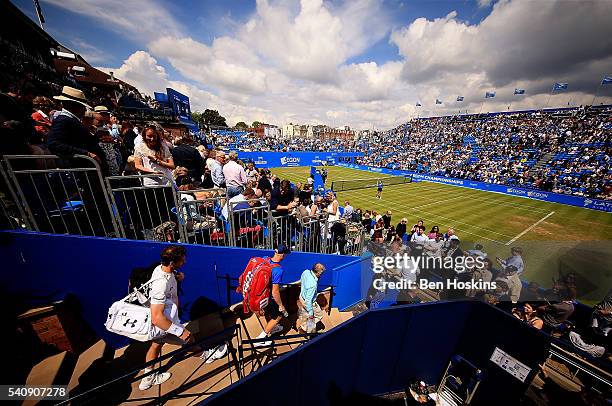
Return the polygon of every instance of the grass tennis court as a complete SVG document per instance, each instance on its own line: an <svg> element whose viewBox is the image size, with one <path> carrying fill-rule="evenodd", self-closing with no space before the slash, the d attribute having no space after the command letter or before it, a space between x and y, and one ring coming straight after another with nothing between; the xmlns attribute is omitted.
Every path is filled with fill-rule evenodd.
<svg viewBox="0 0 612 406"><path fill-rule="evenodd" d="M576 272L578 276L578 287L579 299L589 302L600 300L612 287L612 214L582 208L447 185L425 182L415 182L401 185L385 186L381 200L376 199L376 188L370 188L338 192L338 198L341 204L348 199L354 208L374 210L381 214L388 210L392 211L392 224L397 224L403 216L408 219L409 228L420 219L424 220L427 232L436 224L443 233L449 227L453 227L461 239L463 249L471 249L476 242L481 243L491 259L510 256L510 246L523 246L526 267L524 278L539 283L544 287L550 287L552 280L562 273ZM328 188L333 180L364 179L388 176L360 170L338 167L327 167L329 175L325 184ZM273 168L272 173L294 182L306 180L311 167L294 167L290 168Z"/></svg>

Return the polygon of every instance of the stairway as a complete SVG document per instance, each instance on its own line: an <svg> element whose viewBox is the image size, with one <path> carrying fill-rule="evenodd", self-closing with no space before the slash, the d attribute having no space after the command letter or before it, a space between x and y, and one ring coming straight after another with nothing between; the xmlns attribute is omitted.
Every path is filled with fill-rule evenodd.
<svg viewBox="0 0 612 406"><path fill-rule="evenodd" d="M549 152L545 154L529 169L528 174L530 176L534 175L536 173L552 160L555 155L555 153L551 152Z"/></svg>
<svg viewBox="0 0 612 406"><path fill-rule="evenodd" d="M178 361L170 359L161 362L173 376L166 382L145 391L138 390L140 372L122 384L114 385L104 392L95 392L95 402L112 403L141 404L149 402L152 398L170 405L181 405L198 402L239 380L239 371L229 352L226 357L207 364L199 357L201 351ZM115 351L102 340L98 340L78 356L66 351L51 356L33 366L25 384L42 386L55 385L68 385L71 397L126 373L142 365L148 347L147 343L134 342ZM249 345L243 345L243 372L245 376L301 345L297 339L285 339L281 337L299 334L295 327L297 316L297 298L300 288L298 283L282 289L281 296L290 314L288 318L282 321L284 328L271 348L254 348ZM242 340L256 337L263 329L262 319L252 314L242 315L242 304L238 303L218 312L209 314L189 323L187 327L196 339L210 336L236 324L240 324ZM326 290L319 293L317 300L325 312L317 332L324 333L353 317L353 312L341 312L336 308L329 309L331 292ZM181 348L176 345L165 344L162 350L163 355ZM233 348L238 349L240 344L235 337L232 341ZM24 405L36 405L38 401L25 401Z"/></svg>

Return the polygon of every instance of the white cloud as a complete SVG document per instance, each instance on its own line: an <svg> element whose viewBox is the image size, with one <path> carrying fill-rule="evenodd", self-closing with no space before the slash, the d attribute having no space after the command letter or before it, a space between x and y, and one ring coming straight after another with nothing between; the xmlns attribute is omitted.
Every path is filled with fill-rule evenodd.
<svg viewBox="0 0 612 406"><path fill-rule="evenodd" d="M570 82L570 90L575 91L574 102L587 103L588 94L594 91L599 80L612 67L612 26L609 22L612 15L612 1L575 2L560 0L537 2L525 0L502 0L495 4L491 13L478 24L470 24L458 19L454 12L445 17L432 20L419 18L406 27L393 32L390 38L406 61L402 74L403 81L417 85L417 93L431 101L439 95L450 101L460 94L466 96L466 108L477 111L486 90L498 89L498 97L485 103L493 110L506 108L511 100L518 100L526 107L536 107L543 98L543 106L552 85L556 81ZM515 86L527 89L528 97L516 98L511 94ZM566 104L570 95L551 98L551 105ZM448 112L457 111L457 106L449 107L446 102L440 111Z"/></svg>
<svg viewBox="0 0 612 406"><path fill-rule="evenodd" d="M185 77L203 84L215 86L229 90L243 92L250 94L257 93L262 93L266 91L266 75L261 69L253 68L258 62L258 58L243 44L228 37L223 37L214 41L211 47L190 38L182 38L164 37L153 42L148 46L155 55L166 59Z"/></svg>
<svg viewBox="0 0 612 406"><path fill-rule="evenodd" d="M92 0L42 0L59 8L95 19L103 23L104 27L123 35L128 34L133 40L135 35L138 39L150 39L165 35L176 35L181 32L180 25L166 9L156 0L106 0L102 1Z"/></svg>
<svg viewBox="0 0 612 406"><path fill-rule="evenodd" d="M612 2L571 2L560 0L541 2L518 0L480 1L481 6L492 6L491 14L478 23L471 24L459 19L456 12L431 20L420 18L393 32L389 41L398 47L398 60L384 63L368 62L352 63L351 58L358 56L389 33L391 22L380 1L366 0L327 2L320 0L258 0L256 11L244 22L228 20L226 35L205 43L181 33L172 17L157 3L151 3L154 10L150 16L156 21L167 18L170 25L157 31L158 23L139 26L132 16L120 19L119 30L141 37L146 50L135 52L115 71L115 75L149 93L171 87L190 96L194 110L215 108L228 119L228 123L262 121L276 123L325 123L335 126L348 124L356 128L387 128L408 120L410 116L440 115L467 110L471 112L505 110L512 101L513 108L535 108L546 104L550 87L555 80L570 82L570 92L550 97L550 106L590 103L597 83L612 67L612 26L608 21L612 11ZM103 6L78 2L77 11L107 22L109 17L98 15ZM527 96L517 98L512 94L514 87L526 88ZM497 98L482 101L486 90L497 90ZM173 66L181 77L174 77L163 66ZM463 103L455 102L457 95L466 96ZM109 9L119 8L117 1L112 0ZM443 99L444 105L434 105L435 98ZM416 108L415 101L420 101L424 107Z"/></svg>
<svg viewBox="0 0 612 406"><path fill-rule="evenodd" d="M339 8L333 9L321 0L301 0L298 12L290 5L281 3L273 4L266 0L257 0L257 13L237 33L238 38L272 63L280 70L293 77L321 83L333 82L337 80L336 69L350 57L358 55L371 45L384 37L390 28L389 20L382 9L380 1L362 0L345 1Z"/></svg>

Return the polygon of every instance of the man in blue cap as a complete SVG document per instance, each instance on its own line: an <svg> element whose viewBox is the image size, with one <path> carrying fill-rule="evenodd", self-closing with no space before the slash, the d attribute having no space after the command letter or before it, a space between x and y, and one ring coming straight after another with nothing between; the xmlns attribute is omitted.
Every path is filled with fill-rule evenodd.
<svg viewBox="0 0 612 406"><path fill-rule="evenodd" d="M264 338L279 333L283 330L283 326L279 324L283 316L287 318L288 314L282 302L280 292L280 286L283 274L283 269L280 263L291 251L290 248L283 243L279 243L272 256L269 260L272 267L272 271L271 282L272 286L271 291L271 297L265 309L265 315L269 318L263 330L255 339ZM271 340L255 343L254 346L267 346L271 345Z"/></svg>

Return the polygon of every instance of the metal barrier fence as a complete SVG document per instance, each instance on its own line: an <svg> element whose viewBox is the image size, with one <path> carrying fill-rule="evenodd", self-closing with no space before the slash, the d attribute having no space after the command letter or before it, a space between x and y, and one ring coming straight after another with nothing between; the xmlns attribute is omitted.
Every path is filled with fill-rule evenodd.
<svg viewBox="0 0 612 406"><path fill-rule="evenodd" d="M213 188L215 189L198 189L178 192L180 209L176 213L179 225L183 229L183 233L188 243L216 246L231 246L230 231L227 223L222 214L222 210L227 200L225 189Z"/></svg>
<svg viewBox="0 0 612 406"><path fill-rule="evenodd" d="M5 155L4 159L3 177L8 187L10 194L18 209L22 221L28 229L42 232L110 237L120 236L105 188L98 163L88 156L76 155L70 158L60 158L54 155Z"/></svg>
<svg viewBox="0 0 612 406"><path fill-rule="evenodd" d="M246 248L272 249L274 245L271 238L272 223L271 212L269 204L265 199L252 199L241 201L229 202L227 209L227 219L230 225L230 237L232 246Z"/></svg>
<svg viewBox="0 0 612 406"><path fill-rule="evenodd" d="M173 181L161 174L148 174L144 175L112 176L106 178L107 190L112 202L113 209L122 237L136 240L177 241L186 241L184 229L178 226L178 214L179 202Z"/></svg>
<svg viewBox="0 0 612 406"><path fill-rule="evenodd" d="M281 242L291 246L294 251L352 255L362 255L367 234L361 224L349 222L344 219L331 222L325 212L312 216L298 212L283 216L272 210L267 199L237 200L229 203L225 189L176 190L173 180L160 174L149 174L102 177L98 163L90 157L77 155L70 158L61 158L54 155L18 155L5 156L0 167L0 225L4 228L18 229L22 228L43 232L174 242L219 246L271 249Z"/></svg>

